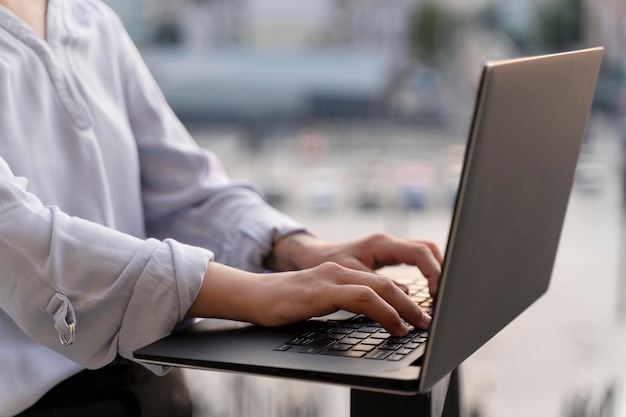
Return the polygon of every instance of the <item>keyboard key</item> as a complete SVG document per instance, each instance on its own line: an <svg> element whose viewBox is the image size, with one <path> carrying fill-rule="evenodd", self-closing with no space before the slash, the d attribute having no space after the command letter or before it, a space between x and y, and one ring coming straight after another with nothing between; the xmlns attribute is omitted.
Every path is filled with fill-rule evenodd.
<svg viewBox="0 0 626 417"><path fill-rule="evenodd" d="M349 351L328 350L324 351L320 353L324 355L338 356L356 358L361 358L365 356L366 352L361 351L347 350Z"/></svg>
<svg viewBox="0 0 626 417"><path fill-rule="evenodd" d="M276 351L286 351L292 348L293 346L294 345L284 344L274 349Z"/></svg>
<svg viewBox="0 0 626 417"><path fill-rule="evenodd" d="M362 342L362 339L354 338L351 337L351 334L350 336L342 338L340 342L344 344L354 345L358 344Z"/></svg>
<svg viewBox="0 0 626 417"><path fill-rule="evenodd" d="M394 361L398 361L404 358L406 356L398 353L395 353L391 355L385 360Z"/></svg>
<svg viewBox="0 0 626 417"><path fill-rule="evenodd" d="M391 336L388 332L384 331L380 331L370 335L371 338L383 339L387 339L391 337Z"/></svg>
<svg viewBox="0 0 626 417"><path fill-rule="evenodd" d="M384 339L369 338L367 339L366 339L361 342L362 344L371 345L377 346L383 343L384 343Z"/></svg>
<svg viewBox="0 0 626 417"><path fill-rule="evenodd" d="M363 323L361 323L357 320L351 321L353 320L350 321L342 322L341 326L346 328L357 329L361 327L362 327Z"/></svg>
<svg viewBox="0 0 626 417"><path fill-rule="evenodd" d="M392 343L385 343L381 345L380 344L379 349L386 350L396 350L400 349L403 345L402 344Z"/></svg>
<svg viewBox="0 0 626 417"><path fill-rule="evenodd" d="M404 337L402 338L394 338L390 339L390 342L402 344L405 344L411 341L412 339L409 337Z"/></svg>
<svg viewBox="0 0 626 417"><path fill-rule="evenodd" d="M309 344L314 342L314 339L306 337L297 337L287 342L287 344L301 346L305 346Z"/></svg>
<svg viewBox="0 0 626 417"><path fill-rule="evenodd" d="M383 360L385 359L393 353L393 351L383 350L375 350L371 352L370 352L365 355L365 358L379 360Z"/></svg>
<svg viewBox="0 0 626 417"><path fill-rule="evenodd" d="M351 338L365 339L369 337L371 335L370 333L362 332L358 330L348 336L352 337Z"/></svg>
<svg viewBox="0 0 626 417"><path fill-rule="evenodd" d="M358 329L359 332L371 333L375 333L379 331L380 329L380 327L376 326L363 326Z"/></svg>
<svg viewBox="0 0 626 417"><path fill-rule="evenodd" d="M377 347L374 345L359 344L359 345L354 346L353 345L352 350L359 351L368 352L373 350Z"/></svg>
<svg viewBox="0 0 626 417"><path fill-rule="evenodd" d="M301 353L315 354L320 352L327 347L336 342L334 342L330 340L318 340L306 346L299 347L298 346L297 351Z"/></svg>
<svg viewBox="0 0 626 417"><path fill-rule="evenodd" d="M340 343L334 343L329 346L328 347L329 350L333 350L344 351L350 350L352 347L352 345Z"/></svg>

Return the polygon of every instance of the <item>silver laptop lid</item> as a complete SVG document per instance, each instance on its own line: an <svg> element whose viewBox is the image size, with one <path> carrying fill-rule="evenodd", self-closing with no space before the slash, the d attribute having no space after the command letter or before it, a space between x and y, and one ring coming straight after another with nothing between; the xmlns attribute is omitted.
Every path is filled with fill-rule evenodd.
<svg viewBox="0 0 626 417"><path fill-rule="evenodd" d="M594 48L567 53L489 63L484 67L447 247L439 291L421 376L420 391L425 391L457 366L509 323L545 292L548 288L581 145L592 102L603 49Z"/></svg>

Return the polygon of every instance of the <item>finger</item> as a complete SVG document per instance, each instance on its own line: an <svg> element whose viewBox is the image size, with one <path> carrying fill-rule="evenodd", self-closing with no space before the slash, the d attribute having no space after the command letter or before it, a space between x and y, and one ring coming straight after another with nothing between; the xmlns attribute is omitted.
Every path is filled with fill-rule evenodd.
<svg viewBox="0 0 626 417"><path fill-rule="evenodd" d="M428 275L424 274L428 281L429 291L430 296L434 298L438 291L439 282L441 274L441 265L443 262L443 257L437 245L435 245L429 242L426 242L429 246L435 258L439 264L438 271L435 272Z"/></svg>
<svg viewBox="0 0 626 417"><path fill-rule="evenodd" d="M363 314L382 325L391 334L395 336L404 336L408 331L407 327L397 311L370 287L362 285L349 285L339 285L334 292L336 299L334 302L336 308L345 310L359 314Z"/></svg>
<svg viewBox="0 0 626 417"><path fill-rule="evenodd" d="M441 253L435 244L427 241L409 240L397 239L387 235L381 234L369 237L360 243L365 246L364 253L370 253L373 258L370 261L371 265L378 267L401 264L407 264L417 266L426 277L438 275L440 273L442 257Z"/></svg>
<svg viewBox="0 0 626 417"><path fill-rule="evenodd" d="M376 273L376 271L355 257L350 257L342 261L341 265L347 268L359 271L367 272L372 273ZM396 284L404 293L409 294L409 287L402 283L394 281Z"/></svg>
<svg viewBox="0 0 626 417"><path fill-rule="evenodd" d="M374 289L380 297L393 307L404 320L417 327L424 329L428 327L431 320L430 316L419 307L394 281L382 277L378 282L380 287L375 286Z"/></svg>
<svg viewBox="0 0 626 417"><path fill-rule="evenodd" d="M400 263L416 266L427 279L429 284L429 289L430 295L434 297L437 292L438 284L441 271L442 255L436 244L426 241L414 241L394 240L389 244L384 246L384 251L381 249L377 256L380 260L379 262L389 265Z"/></svg>
<svg viewBox="0 0 626 417"><path fill-rule="evenodd" d="M422 244L427 245L433 254L438 263L442 264L443 262L443 255L438 245L433 242L429 241L422 241L412 240L411 242L418 244Z"/></svg>
<svg viewBox="0 0 626 417"><path fill-rule="evenodd" d="M376 273L376 271L368 266L357 258L353 257L349 257L340 264L347 268L359 271L372 273ZM409 287L402 283L394 281L399 288L405 293L409 294Z"/></svg>
<svg viewBox="0 0 626 417"><path fill-rule="evenodd" d="M409 287L406 285L402 283L398 282L394 280L393 282L406 294L408 295L410 291Z"/></svg>
<svg viewBox="0 0 626 417"><path fill-rule="evenodd" d="M430 280L438 278L441 272L441 263L437 256L438 252L436 253L431 249L435 246L429 242L403 242L401 246L398 249L398 256L403 263L411 265L417 266L425 277Z"/></svg>
<svg viewBox="0 0 626 417"><path fill-rule="evenodd" d="M392 281L381 276L352 271L338 278L338 283L331 289L333 307L350 311L356 313L361 313L378 322L394 336L403 336L408 332L405 321L419 328L427 328L430 323L430 317L425 313Z"/></svg>

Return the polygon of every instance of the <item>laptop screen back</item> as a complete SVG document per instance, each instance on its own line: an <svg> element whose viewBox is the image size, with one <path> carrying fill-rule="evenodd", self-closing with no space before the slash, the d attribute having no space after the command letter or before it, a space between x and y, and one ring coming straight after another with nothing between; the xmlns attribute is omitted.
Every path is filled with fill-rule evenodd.
<svg viewBox="0 0 626 417"><path fill-rule="evenodd" d="M439 293L421 376L420 390L424 391L456 367L515 318L547 290L551 275L582 141L591 106L602 54L602 47L569 53L492 63L485 66L476 103L474 116L445 257Z"/></svg>

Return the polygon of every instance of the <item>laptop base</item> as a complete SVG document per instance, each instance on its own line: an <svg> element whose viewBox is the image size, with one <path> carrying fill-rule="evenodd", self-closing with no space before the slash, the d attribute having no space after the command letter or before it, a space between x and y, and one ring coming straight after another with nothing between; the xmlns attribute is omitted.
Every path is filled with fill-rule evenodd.
<svg viewBox="0 0 626 417"><path fill-rule="evenodd" d="M451 374L441 380L432 387L430 391L413 395L399 395L356 389L351 389L350 400L350 417L357 417L461 417L461 403L458 370L454 370Z"/></svg>

